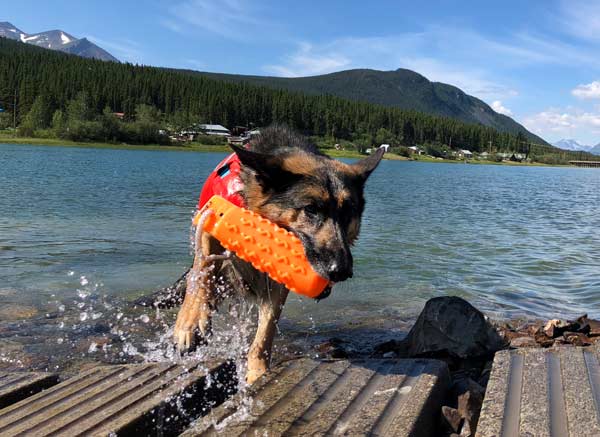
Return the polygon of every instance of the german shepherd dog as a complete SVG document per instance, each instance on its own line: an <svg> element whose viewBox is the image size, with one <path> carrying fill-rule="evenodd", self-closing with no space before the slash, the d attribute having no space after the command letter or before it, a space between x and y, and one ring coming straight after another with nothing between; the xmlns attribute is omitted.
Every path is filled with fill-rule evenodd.
<svg viewBox="0 0 600 437"><path fill-rule="evenodd" d="M381 148L371 155L351 165L333 159L323 154L305 138L283 126L273 126L266 129L245 148L233 147L241 162L242 196L248 208L293 233L302 241L308 259L315 270L333 283L344 281L353 276L353 260L350 248L359 235L361 219L365 204L363 192L366 180L379 163L385 151ZM259 317L257 331L248 353L247 383L252 383L267 371L270 362L272 345L277 323L289 291L282 285L273 281L247 263L234 256L229 260L215 259L209 255L221 254L224 250L217 240L205 233L197 248L204 256L196 258L187 279L186 294L174 328L174 340L181 352L191 347L197 329L205 339L211 333L211 314L223 297L217 289L215 278L227 282L234 290L256 297ZM325 298L331 291L330 286L318 298ZM201 274L209 268L211 275Z"/></svg>

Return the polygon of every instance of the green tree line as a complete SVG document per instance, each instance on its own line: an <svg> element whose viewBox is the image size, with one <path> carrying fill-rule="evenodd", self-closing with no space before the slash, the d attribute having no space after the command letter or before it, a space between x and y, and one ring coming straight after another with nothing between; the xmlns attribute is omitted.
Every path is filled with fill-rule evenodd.
<svg viewBox="0 0 600 437"><path fill-rule="evenodd" d="M344 99L328 95L318 96L273 89L242 83L227 83L176 70L93 60L64 54L0 38L0 102L7 112L11 111L10 101L17 100L17 121L24 133L49 130L58 136L76 139L97 139L138 143L163 141L158 132L159 128L180 129L195 123L215 123L227 126L248 125L265 126L275 122L285 123L308 135L348 140L368 145L389 141L399 145L434 144L474 151L508 151L545 154L557 153L557 149L546 145L531 145L522 134L514 135L476 124L469 124L453 119ZM569 159L585 159L585 154L571 152L564 156ZM124 122L115 119L112 112L124 112Z"/></svg>

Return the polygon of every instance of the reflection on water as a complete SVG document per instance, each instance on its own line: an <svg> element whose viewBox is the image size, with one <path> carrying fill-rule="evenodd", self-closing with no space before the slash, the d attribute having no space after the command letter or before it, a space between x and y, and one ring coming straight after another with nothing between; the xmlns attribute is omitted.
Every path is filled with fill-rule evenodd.
<svg viewBox="0 0 600 437"><path fill-rule="evenodd" d="M495 317L532 316L574 316L583 312L600 318L600 170L584 169L429 164L384 161L367 185L367 204L361 235L355 249L355 278L337 286L331 298L317 304L292 295L284 313L289 323L309 329L312 325L333 327L354 320L413 317L429 297L450 294L464 296ZM76 298L82 275L95 283L101 295L126 297L138 295L172 283L189 264L189 222L203 179L224 155L216 154L0 145L0 303L37 306L41 311L53 311Z"/></svg>

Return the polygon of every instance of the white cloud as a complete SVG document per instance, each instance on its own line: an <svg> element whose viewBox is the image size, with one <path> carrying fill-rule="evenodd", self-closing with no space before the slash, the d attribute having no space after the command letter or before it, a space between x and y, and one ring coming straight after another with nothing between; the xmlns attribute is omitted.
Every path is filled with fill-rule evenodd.
<svg viewBox="0 0 600 437"><path fill-rule="evenodd" d="M183 34L187 34L199 30L213 33L226 38L238 40L251 38L259 33L251 30L261 28L262 32L267 33L270 26L266 20L260 17L247 1L243 0L184 0L169 6L168 16L160 21L162 25L172 31Z"/></svg>
<svg viewBox="0 0 600 437"><path fill-rule="evenodd" d="M600 136L600 112L595 112L585 111L579 108L568 107L563 109L559 108L549 108L541 112L525 118L523 124L530 130L544 137L546 136L552 140L568 137L569 138L576 138L587 144L595 144L599 142Z"/></svg>
<svg viewBox="0 0 600 437"><path fill-rule="evenodd" d="M485 68L466 67L475 63L445 60L441 57L425 57L422 53L447 52L447 48L442 41L448 38L447 30L435 29L425 33L406 33L394 36L361 38L355 37L346 37L319 44L306 42L299 43L295 51L283 57L280 63L266 65L262 68L269 74L291 77L330 73L343 69L362 68L371 68L381 70L394 70L401 67L415 70L431 80L452 84L473 95L486 99L508 98L518 94L511 86L496 81ZM464 37L464 44L473 45L473 39L468 43Z"/></svg>
<svg viewBox="0 0 600 437"><path fill-rule="evenodd" d="M117 40L108 40L99 38L95 36L88 36L87 38L91 41L109 52L120 60L133 63L143 63L144 55L142 52L138 43L134 41L124 38Z"/></svg>
<svg viewBox="0 0 600 437"><path fill-rule="evenodd" d="M506 77L514 77L514 70L534 65L559 65L564 66L583 65L600 68L600 60L593 51L544 36L522 32L492 39L472 30L447 26L429 26L420 32L409 32L377 37L345 37L323 42L305 41L299 44L294 51L282 57L280 62L263 66L265 72L285 76L301 76L319 74L352 68L371 68L383 70L392 70L401 67L412 69L424 75L431 80L453 84L468 93L489 101L507 99L516 95L515 86L507 82Z"/></svg>
<svg viewBox="0 0 600 437"><path fill-rule="evenodd" d="M593 41L600 41L600 2L593 0L562 0L561 5L562 17L561 21L565 30L576 37Z"/></svg>
<svg viewBox="0 0 600 437"><path fill-rule="evenodd" d="M351 62L345 55L333 52L326 52L320 53L314 50L312 45L307 43L301 43L299 49L294 53L284 58L285 63L280 65L268 65L264 67L266 71L280 76L289 77L294 77L315 75L327 73L339 70L350 66Z"/></svg>
<svg viewBox="0 0 600 437"><path fill-rule="evenodd" d="M590 83L578 85L575 89L572 90L572 94L576 97L583 99L600 99L600 81L594 81Z"/></svg>
<svg viewBox="0 0 600 437"><path fill-rule="evenodd" d="M189 59L185 60L185 63L192 68L198 70L204 70L208 67L207 66L204 62L194 59Z"/></svg>
<svg viewBox="0 0 600 437"><path fill-rule="evenodd" d="M508 116L512 116L513 114L511 110L504 106L500 100L496 100L492 102L491 106L493 110L500 114L506 115Z"/></svg>

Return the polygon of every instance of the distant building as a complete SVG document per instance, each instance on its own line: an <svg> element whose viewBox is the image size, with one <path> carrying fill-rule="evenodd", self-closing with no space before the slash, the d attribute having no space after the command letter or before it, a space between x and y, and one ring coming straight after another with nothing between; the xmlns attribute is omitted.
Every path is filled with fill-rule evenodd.
<svg viewBox="0 0 600 437"><path fill-rule="evenodd" d="M456 156L460 159L469 159L473 157L473 153L468 150L464 149L460 149L462 150L457 151Z"/></svg>
<svg viewBox="0 0 600 437"><path fill-rule="evenodd" d="M512 162L521 162L525 159L525 155L524 154L514 153L510 156L509 160Z"/></svg>
<svg viewBox="0 0 600 437"><path fill-rule="evenodd" d="M411 146L407 148L410 154L422 155L424 153L423 150L416 146Z"/></svg>
<svg viewBox="0 0 600 437"><path fill-rule="evenodd" d="M201 133L198 129L194 127L190 127L181 131L177 136L178 141L194 141L195 138Z"/></svg>
<svg viewBox="0 0 600 437"><path fill-rule="evenodd" d="M485 151L479 154L479 158L482 159L486 160L489 159L490 155L488 152Z"/></svg>
<svg viewBox="0 0 600 437"><path fill-rule="evenodd" d="M197 127L203 134L208 135L229 136L232 134L228 129L221 125L213 124L201 124Z"/></svg>
<svg viewBox="0 0 600 437"><path fill-rule="evenodd" d="M231 134L232 136L245 137L250 129L248 127L244 126L234 126L231 130Z"/></svg>
<svg viewBox="0 0 600 437"><path fill-rule="evenodd" d="M515 162L519 162L525 159L527 155L518 153L510 152L500 152L496 155L501 158L503 159L501 160L507 160Z"/></svg>
<svg viewBox="0 0 600 437"><path fill-rule="evenodd" d="M122 120L123 118L124 120L125 114L126 113L121 112L114 112L113 115L117 118Z"/></svg>
<svg viewBox="0 0 600 437"><path fill-rule="evenodd" d="M229 144L237 146L243 146L249 142L251 138L248 136L231 136L227 138L228 145Z"/></svg>

